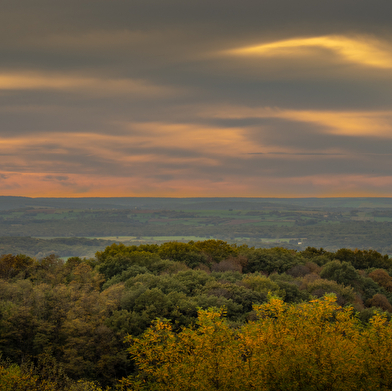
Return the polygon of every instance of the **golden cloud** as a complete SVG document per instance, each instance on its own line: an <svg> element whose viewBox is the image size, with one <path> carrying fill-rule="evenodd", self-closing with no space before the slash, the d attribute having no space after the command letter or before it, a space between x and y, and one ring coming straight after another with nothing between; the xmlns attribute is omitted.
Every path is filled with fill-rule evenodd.
<svg viewBox="0 0 392 391"><path fill-rule="evenodd" d="M392 138L392 111L337 111L307 110L295 110L265 107L254 108L235 106L222 106L224 107L207 108L201 109L199 113L202 117L213 118L241 119L248 118L279 118L294 121L321 125L326 133L353 136L368 136L375 137Z"/></svg>
<svg viewBox="0 0 392 391"><path fill-rule="evenodd" d="M300 111L287 111L282 114L282 118L303 122L308 122L321 125L330 133L352 136L366 136L392 138L392 111L365 112L359 111Z"/></svg>
<svg viewBox="0 0 392 391"><path fill-rule="evenodd" d="M225 51L224 54L236 56L251 57L299 57L310 56L315 54L319 55L319 49L328 50L337 56L344 62L349 62L364 66L371 67L388 69L392 69L392 48L390 44L377 40L366 37L359 37L353 38L342 36L330 35L332 36L325 36L305 38L297 38L250 46L242 47L236 49Z"/></svg>
<svg viewBox="0 0 392 391"><path fill-rule="evenodd" d="M128 94L145 97L154 96L162 97L180 92L180 90L170 87L156 85L145 80L135 79L115 79L62 74L35 72L0 72L0 90L52 90L84 93L105 94Z"/></svg>

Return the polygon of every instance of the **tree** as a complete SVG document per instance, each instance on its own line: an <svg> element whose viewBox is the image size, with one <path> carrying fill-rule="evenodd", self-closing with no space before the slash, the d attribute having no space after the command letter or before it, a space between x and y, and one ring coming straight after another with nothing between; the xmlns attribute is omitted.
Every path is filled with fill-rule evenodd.
<svg viewBox="0 0 392 391"><path fill-rule="evenodd" d="M24 271L33 265L34 261L33 259L27 256L21 254L17 255L5 254L0 257L0 278L7 279L14 277L20 273Z"/></svg>
<svg viewBox="0 0 392 391"><path fill-rule="evenodd" d="M392 268L392 259L389 259L388 255L383 255L378 252L374 250L352 250L343 248L338 250L335 254L335 258L341 261L345 261L350 263L357 269L364 269L376 267L377 268L389 269Z"/></svg>
<svg viewBox="0 0 392 391"><path fill-rule="evenodd" d="M368 328L362 329L351 308L343 308L336 305L334 296L329 296L299 305L290 305L275 297L271 297L269 302L255 307L258 318L237 330L230 328L225 318L223 310L200 310L196 327L185 328L179 333L174 333L169 321L159 320L139 338L129 336L126 340L130 344L129 351L139 369L138 375L123 379L122 384L134 390L206 390L254 390L271 391L284 390L305 391L328 390L389 390L392 385L392 325L380 314L373 315Z"/></svg>
<svg viewBox="0 0 392 391"><path fill-rule="evenodd" d="M392 278L385 270L381 269L376 269L367 276L384 288L389 292L392 292Z"/></svg>
<svg viewBox="0 0 392 391"><path fill-rule="evenodd" d="M375 307L380 308L385 311L392 312L392 306L389 302L387 298L383 295L378 293L379 294L375 294L372 299L370 299L365 303L370 307Z"/></svg>
<svg viewBox="0 0 392 391"><path fill-rule="evenodd" d="M246 273L260 272L264 272L269 274L275 272L282 273L299 264L305 263L305 260L293 250L289 250L282 248L277 247L270 249L256 249L248 252L247 254L248 261L243 271Z"/></svg>
<svg viewBox="0 0 392 391"><path fill-rule="evenodd" d="M330 280L336 281L338 283L344 285L349 285L353 286L356 282L360 281L360 276L354 267L348 262L340 262L339 260L335 260L329 262L325 265L320 273L320 277Z"/></svg>
<svg viewBox="0 0 392 391"><path fill-rule="evenodd" d="M111 254L101 258L101 262L98 264L97 269L100 273L104 275L107 280L121 273L131 267L135 265L150 268L153 264L161 262L161 258L157 254L149 252L143 251L128 251L125 255L125 253L116 254L116 255Z"/></svg>

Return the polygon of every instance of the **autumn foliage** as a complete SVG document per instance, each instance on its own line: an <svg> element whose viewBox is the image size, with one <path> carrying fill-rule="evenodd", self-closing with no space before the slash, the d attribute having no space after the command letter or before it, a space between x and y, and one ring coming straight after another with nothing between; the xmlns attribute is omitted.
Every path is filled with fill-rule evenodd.
<svg viewBox="0 0 392 391"><path fill-rule="evenodd" d="M53 255L40 259L10 254L0 255L0 390L67 391L118 390L232 390L391 390L391 327L388 322L392 316L392 259L373 251L341 249L335 253L311 247L302 252L281 248L263 249L229 244L219 239L200 242L131 245L113 244L89 259L73 257L65 261Z"/></svg>
<svg viewBox="0 0 392 391"><path fill-rule="evenodd" d="M123 385L133 390L195 390L199 391L220 390L313 390L390 390L392 385L392 324L381 314L375 314L367 327L363 327L354 315L352 309L338 306L333 295L328 295L323 298L298 305L287 304L277 297L270 298L269 302L255 307L258 319L247 323L239 329L233 329L227 322L223 310L200 310L196 327L185 328L178 334L173 332L171 324L166 321L158 321L139 338L128 337L129 351L138 365L139 372L137 376L123 380Z"/></svg>

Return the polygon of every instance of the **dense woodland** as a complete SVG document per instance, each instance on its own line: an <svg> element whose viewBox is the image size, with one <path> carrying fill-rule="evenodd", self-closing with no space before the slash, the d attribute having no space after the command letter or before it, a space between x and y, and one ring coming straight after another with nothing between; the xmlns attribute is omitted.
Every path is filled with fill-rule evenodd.
<svg viewBox="0 0 392 391"><path fill-rule="evenodd" d="M0 390L97 390L101 389L214 390L250 389L271 390L308 390L391 389L392 342L391 319L392 305L392 259L373 250L352 250L343 248L333 252L309 247L302 252L278 247L268 249L240 246L219 240L207 240L198 242L133 245L113 244L91 258L71 257L66 262L53 255L38 260L24 255L3 255L0 259Z"/></svg>

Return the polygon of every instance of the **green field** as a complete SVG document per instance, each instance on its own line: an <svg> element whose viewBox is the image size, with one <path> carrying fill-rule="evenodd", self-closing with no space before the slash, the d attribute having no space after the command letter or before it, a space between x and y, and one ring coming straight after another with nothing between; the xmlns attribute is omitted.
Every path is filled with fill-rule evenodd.
<svg viewBox="0 0 392 391"><path fill-rule="evenodd" d="M140 241L138 242L152 241L150 240L157 241L202 241L210 239L216 239L211 237L193 236L146 236L142 237L128 236L105 236L101 237L88 237L88 239L94 239L111 240L115 242L128 242L130 241L135 242Z"/></svg>
<svg viewBox="0 0 392 391"><path fill-rule="evenodd" d="M219 239L232 243L246 243L251 246L272 246L281 244L299 251L309 246L327 248L333 250L344 247L353 248L373 248L386 253L392 252L392 245L390 241L392 234L392 198L380 199L376 198L296 199L258 199L254 198L200 199L65 199L40 199L34 204L34 199L10 199L2 197L3 202L0 206L0 238L31 237L49 240L65 238L86 238L103 240L107 243L120 242L129 243L161 243L165 241L181 241ZM79 244L69 244L59 244L56 248L61 250L61 254L91 254L93 249L97 252L105 243ZM41 255L49 252L53 247L51 242L42 243L42 251L36 245L29 253ZM20 245L16 246L4 244L0 251L14 252L27 247ZM7 199L14 207L7 209ZM297 238L306 238L300 242ZM19 202L20 208L15 207Z"/></svg>

